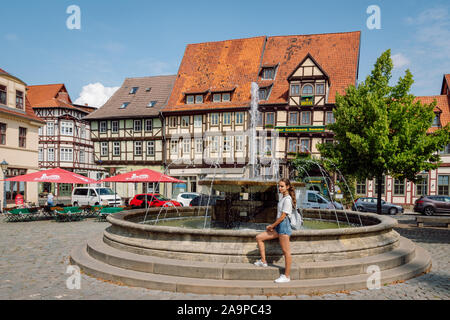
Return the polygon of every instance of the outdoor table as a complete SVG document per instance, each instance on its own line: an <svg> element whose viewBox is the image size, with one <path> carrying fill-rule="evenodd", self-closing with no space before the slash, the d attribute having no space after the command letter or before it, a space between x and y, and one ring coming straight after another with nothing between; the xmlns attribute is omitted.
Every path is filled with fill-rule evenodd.
<svg viewBox="0 0 450 320"><path fill-rule="evenodd" d="M33 210L29 208L17 208L9 211L5 212L5 221L10 222L26 221L30 221L34 219L38 214L38 210Z"/></svg>
<svg viewBox="0 0 450 320"><path fill-rule="evenodd" d="M98 217L98 221L104 221L106 220L106 216L110 214L120 212L124 210L124 207L104 207L100 212Z"/></svg>
<svg viewBox="0 0 450 320"><path fill-rule="evenodd" d="M56 215L55 218L56 221L61 222L78 221L83 219L83 211L78 207L63 207L62 210L55 210Z"/></svg>

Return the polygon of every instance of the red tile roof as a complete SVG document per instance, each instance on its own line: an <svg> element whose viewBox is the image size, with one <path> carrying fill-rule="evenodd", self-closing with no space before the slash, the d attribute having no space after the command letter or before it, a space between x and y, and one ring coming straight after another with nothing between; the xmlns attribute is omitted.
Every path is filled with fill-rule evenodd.
<svg viewBox="0 0 450 320"><path fill-rule="evenodd" d="M167 105L162 111L172 111L199 110L248 106L251 99L250 89L251 83L257 81L258 72L260 67L261 57L266 37L259 37L193 44L187 45L184 56L179 69L176 81ZM236 88L232 94L232 102L214 103L212 101L211 93L208 93L202 104L185 104L185 94L187 93L211 90L215 91L224 89Z"/></svg>
<svg viewBox="0 0 450 320"><path fill-rule="evenodd" d="M356 85L358 71L360 39L360 31L357 32L308 35L281 36L269 37L265 48L262 65L274 65L279 64L271 93L267 101L261 102L262 104L281 103L287 103L287 99L289 92L289 83L287 79L296 69L309 53L313 58L330 78L331 85L327 103L335 103L336 92L342 95L350 84Z"/></svg>
<svg viewBox="0 0 450 320"><path fill-rule="evenodd" d="M194 44L187 46L169 102L163 111L178 111L241 107L245 107L249 105L251 98L251 82L257 82L262 67L273 66L278 66L276 79L268 81L259 81L260 87L272 85L271 93L268 101L260 101L261 104L287 104L289 84L287 78L304 58L309 54L317 61L322 69L329 75L331 83L329 98L329 103L334 103L336 91L344 95L346 87L352 84L356 84L358 71L360 36L360 32L345 33L264 37L260 37ZM230 102L222 103L212 103L211 91L217 91L221 88L232 88L236 87ZM185 105L184 94L209 91L202 104Z"/></svg>
<svg viewBox="0 0 450 320"><path fill-rule="evenodd" d="M442 127L443 127L449 123L450 123L450 96L446 95L440 95L436 96L427 96L415 97L420 101L425 104L431 104L435 99L437 103L434 110L436 112L441 112L440 117L440 119ZM433 127L428 130L430 133L435 131L440 128Z"/></svg>

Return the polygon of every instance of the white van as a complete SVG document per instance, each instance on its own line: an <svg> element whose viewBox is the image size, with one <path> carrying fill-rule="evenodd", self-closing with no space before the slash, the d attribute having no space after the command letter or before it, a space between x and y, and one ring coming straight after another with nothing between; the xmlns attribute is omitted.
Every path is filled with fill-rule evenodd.
<svg viewBox="0 0 450 320"><path fill-rule="evenodd" d="M297 203L297 207L301 208L324 209L334 209L335 205L331 202L318 193L318 191L309 190L303 191L303 192L297 189L296 191Z"/></svg>
<svg viewBox="0 0 450 320"><path fill-rule="evenodd" d="M71 202L74 206L93 205L102 205L117 206L122 205L122 200L120 196L114 193L113 189L102 187L77 187L73 189L72 195Z"/></svg>

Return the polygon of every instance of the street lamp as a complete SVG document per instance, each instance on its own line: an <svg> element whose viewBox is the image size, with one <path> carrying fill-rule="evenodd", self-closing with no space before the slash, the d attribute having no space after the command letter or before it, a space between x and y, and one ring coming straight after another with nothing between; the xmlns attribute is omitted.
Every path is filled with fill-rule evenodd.
<svg viewBox="0 0 450 320"><path fill-rule="evenodd" d="M0 163L0 165L1 169L3 173L4 187L3 194L4 192L3 199L3 208L0 209L1 209L3 213L3 209L4 208L6 208L6 180L5 182L7 170L9 164L4 160Z"/></svg>

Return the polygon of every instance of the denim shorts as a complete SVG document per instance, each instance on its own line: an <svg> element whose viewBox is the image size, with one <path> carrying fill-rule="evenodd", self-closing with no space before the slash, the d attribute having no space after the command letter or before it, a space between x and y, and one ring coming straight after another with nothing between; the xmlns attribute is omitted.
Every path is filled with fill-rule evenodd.
<svg viewBox="0 0 450 320"><path fill-rule="evenodd" d="M279 224L275 227L275 231L279 234L285 234L290 236L292 234L292 230L290 224L289 218L288 217L284 217L286 218Z"/></svg>

